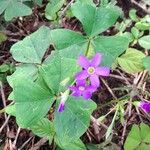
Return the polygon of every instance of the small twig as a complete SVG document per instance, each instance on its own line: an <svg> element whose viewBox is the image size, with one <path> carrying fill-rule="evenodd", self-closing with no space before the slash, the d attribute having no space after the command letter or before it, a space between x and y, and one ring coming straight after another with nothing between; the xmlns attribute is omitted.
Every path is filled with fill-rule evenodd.
<svg viewBox="0 0 150 150"><path fill-rule="evenodd" d="M3 103L4 107L6 107L6 100L3 86L3 84L0 80L0 90ZM10 130L8 124L7 124L9 120L10 116L8 118L7 115L8 114L4 113L5 120L6 120L4 124L5 125L1 127L6 127L4 126L7 125L7 134ZM4 129L2 128L2 130L0 130L1 131Z"/></svg>
<svg viewBox="0 0 150 150"><path fill-rule="evenodd" d="M132 104L132 97L130 97L128 108L128 116L130 117L131 116Z"/></svg>
<svg viewBox="0 0 150 150"><path fill-rule="evenodd" d="M124 122L123 126L123 130L121 138L121 144L123 145L126 131L127 125L127 118ZM128 112L129 114L130 108L131 107L132 107L132 105L130 106L129 104L124 114L124 117Z"/></svg>
<svg viewBox="0 0 150 150"><path fill-rule="evenodd" d="M111 74L108 76L118 79L125 81L127 81L122 77L117 75Z"/></svg>
<svg viewBox="0 0 150 150"><path fill-rule="evenodd" d="M96 121L98 120L96 119L92 116L91 117L91 121L99 126L101 126L106 129L108 129L108 127L104 124L100 122Z"/></svg>
<svg viewBox="0 0 150 150"><path fill-rule="evenodd" d="M136 110L138 114L140 121L143 122L143 120L137 107Z"/></svg>
<svg viewBox="0 0 150 150"><path fill-rule="evenodd" d="M150 121L150 116L146 111L142 111L146 114L148 120Z"/></svg>
<svg viewBox="0 0 150 150"><path fill-rule="evenodd" d="M139 75L137 73L135 76L133 83L135 85L137 85L143 73L142 71Z"/></svg>
<svg viewBox="0 0 150 150"><path fill-rule="evenodd" d="M91 129L87 129L87 132L85 133L89 133L87 134L93 138L90 139L94 138L93 139L97 140L97 139L94 134L94 133L89 130Z"/></svg>
<svg viewBox="0 0 150 150"><path fill-rule="evenodd" d="M15 139L13 143L13 146L15 149L17 141L21 128L19 127L17 131L17 133Z"/></svg>
<svg viewBox="0 0 150 150"><path fill-rule="evenodd" d="M5 121L1 127L0 130L0 134L4 128L7 124L10 118L10 115L8 115L8 116L5 120Z"/></svg>
<svg viewBox="0 0 150 150"><path fill-rule="evenodd" d="M86 134L90 142L92 141L92 139L89 133L90 132L86 132Z"/></svg>
<svg viewBox="0 0 150 150"><path fill-rule="evenodd" d="M131 0L132 3L136 5L142 9L147 13L150 13L150 10L146 8L146 4L145 6L141 4L140 3L135 1L136 0Z"/></svg>
<svg viewBox="0 0 150 150"><path fill-rule="evenodd" d="M115 100L112 100L102 105L98 106L98 109L103 108L106 106L110 105L114 103L117 103L121 100L129 98L129 94L127 94Z"/></svg>
<svg viewBox="0 0 150 150"><path fill-rule="evenodd" d="M101 5L100 4L100 0L97 0L96 5L97 6Z"/></svg>
<svg viewBox="0 0 150 150"><path fill-rule="evenodd" d="M144 71L140 81L139 82L137 86L137 88L140 88L142 85L144 81L145 77L147 73L147 71Z"/></svg>
<svg viewBox="0 0 150 150"><path fill-rule="evenodd" d="M128 116L130 117L131 116L132 104L132 100L135 95L137 95L136 92L138 84L139 83L143 73L142 71L140 74L135 74L135 77L133 81L132 90L130 94L130 96L129 105L127 109L128 109ZM144 76L145 76L145 75L144 74Z"/></svg>
<svg viewBox="0 0 150 150"><path fill-rule="evenodd" d="M60 17L63 18L67 10L71 5L74 1L75 0L71 0L68 4L63 10L61 13Z"/></svg>
<svg viewBox="0 0 150 150"><path fill-rule="evenodd" d="M33 137L34 136L30 137L26 142L25 141L19 149L18 147L18 150L22 150L29 142Z"/></svg>
<svg viewBox="0 0 150 150"><path fill-rule="evenodd" d="M40 140L31 148L28 150L38 150L43 144L44 146L44 142L45 143L49 140L47 139L43 138Z"/></svg>
<svg viewBox="0 0 150 150"><path fill-rule="evenodd" d="M101 79L103 83L106 87L110 93L113 97L113 98L117 100L117 98L113 92L104 79L101 78Z"/></svg>
<svg viewBox="0 0 150 150"><path fill-rule="evenodd" d="M99 127L97 122L95 118L91 116L91 120L93 124L93 128L96 136L97 136L97 140L100 141Z"/></svg>
<svg viewBox="0 0 150 150"><path fill-rule="evenodd" d="M131 85L130 83L127 79L120 71L121 70L117 70L117 71L120 75L126 82L126 84Z"/></svg>
<svg viewBox="0 0 150 150"><path fill-rule="evenodd" d="M121 143L123 146L125 136L127 124L127 119L124 123L123 128L123 130L121 138Z"/></svg>
<svg viewBox="0 0 150 150"><path fill-rule="evenodd" d="M9 138L9 146L10 150L13 150L13 147L12 142Z"/></svg>
<svg viewBox="0 0 150 150"><path fill-rule="evenodd" d="M9 40L8 38L8 41L13 42L18 42L20 40L18 39L14 39L10 38Z"/></svg>
<svg viewBox="0 0 150 150"><path fill-rule="evenodd" d="M0 80L0 90L3 103L4 107L6 107L6 100L3 87L3 84Z"/></svg>
<svg viewBox="0 0 150 150"><path fill-rule="evenodd" d="M103 128L107 130L108 128L108 126L107 126L101 122L98 122L97 119L95 119L92 115L91 117L91 121L98 125L98 126L102 126ZM112 131L112 135L113 134L117 135L117 131L116 133L113 129Z"/></svg>

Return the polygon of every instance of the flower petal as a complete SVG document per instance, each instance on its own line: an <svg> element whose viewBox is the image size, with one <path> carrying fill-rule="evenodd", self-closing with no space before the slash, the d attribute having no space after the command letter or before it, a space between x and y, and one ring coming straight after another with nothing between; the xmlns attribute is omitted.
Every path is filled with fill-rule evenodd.
<svg viewBox="0 0 150 150"><path fill-rule="evenodd" d="M76 74L76 80L82 80L88 77L89 76L86 70L84 70Z"/></svg>
<svg viewBox="0 0 150 150"><path fill-rule="evenodd" d="M85 86L86 83L85 80L78 80L76 81L76 85L77 87L81 86Z"/></svg>
<svg viewBox="0 0 150 150"><path fill-rule="evenodd" d="M91 85L94 87L99 87L100 83L98 76L94 74L95 75L90 76Z"/></svg>
<svg viewBox="0 0 150 150"><path fill-rule="evenodd" d="M140 105L141 109L142 109L147 112L150 112L150 102L141 102Z"/></svg>
<svg viewBox="0 0 150 150"><path fill-rule="evenodd" d="M63 112L65 108L65 102L63 101L61 101L57 110L59 112Z"/></svg>
<svg viewBox="0 0 150 150"><path fill-rule="evenodd" d="M100 63L102 59L102 55L99 53L97 53L93 58L91 62L91 66L97 67Z"/></svg>
<svg viewBox="0 0 150 150"><path fill-rule="evenodd" d="M72 91L77 91L77 87L73 86L71 86L68 88Z"/></svg>
<svg viewBox="0 0 150 150"><path fill-rule="evenodd" d="M78 64L79 64L85 69L87 69L88 68L90 64L88 60L85 56L80 56L78 59Z"/></svg>
<svg viewBox="0 0 150 150"><path fill-rule="evenodd" d="M73 96L77 97L81 96L81 92L79 91L75 91L77 92L74 92L70 95Z"/></svg>
<svg viewBox="0 0 150 150"><path fill-rule="evenodd" d="M92 93L88 91L84 91L82 94L85 100L86 99L87 100L91 98L92 94Z"/></svg>
<svg viewBox="0 0 150 150"><path fill-rule="evenodd" d="M86 91L88 91L92 93L96 91L97 89L97 87L89 86L87 86L86 89Z"/></svg>
<svg viewBox="0 0 150 150"><path fill-rule="evenodd" d="M97 68L96 69L96 74L98 75L105 76L109 76L110 72L110 71L109 67L99 67Z"/></svg>

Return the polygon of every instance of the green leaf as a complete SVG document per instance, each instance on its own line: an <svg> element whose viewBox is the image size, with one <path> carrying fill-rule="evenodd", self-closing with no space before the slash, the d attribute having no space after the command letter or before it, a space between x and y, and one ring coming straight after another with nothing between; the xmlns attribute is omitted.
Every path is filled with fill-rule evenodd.
<svg viewBox="0 0 150 150"><path fill-rule="evenodd" d="M13 58L17 61L25 63L36 63L40 64L45 53L51 42L50 33L50 29L47 27L43 26L35 32L29 36L28 36L21 41L18 42L11 47L11 52L13 56Z"/></svg>
<svg viewBox="0 0 150 150"><path fill-rule="evenodd" d="M94 6L96 5L94 3L93 0L77 0L80 1L82 3Z"/></svg>
<svg viewBox="0 0 150 150"><path fill-rule="evenodd" d="M30 128L34 134L38 135L36 136L47 138L49 141L51 143L54 137L55 133L54 127L53 123L46 118L42 118L42 119L38 121L35 125Z"/></svg>
<svg viewBox="0 0 150 150"><path fill-rule="evenodd" d="M96 52L99 52L103 54L102 64L106 66L112 66L112 65L115 61L118 56L120 55L127 49L129 42L127 38L120 36L111 36L109 37L105 36L101 36L99 37L93 41L93 45Z"/></svg>
<svg viewBox="0 0 150 150"><path fill-rule="evenodd" d="M143 123L141 123L140 126L140 130L141 138L143 142L146 142L150 144L150 127L147 125Z"/></svg>
<svg viewBox="0 0 150 150"><path fill-rule="evenodd" d="M12 88L14 87L13 83L15 82L20 78L27 78L33 81L35 81L38 77L38 67L36 65L28 64L22 64L18 66L17 65L16 70L12 75L8 76L7 75L7 80L9 84ZM13 100L14 100L14 95L12 91L11 94L10 94L8 99Z"/></svg>
<svg viewBox="0 0 150 150"><path fill-rule="evenodd" d="M62 82L67 78L69 78L69 80L73 77L78 70L77 59L78 57L81 53L81 51L79 51L79 47L72 46L72 47L65 49L53 52L45 63L40 70L40 72L44 78L48 86L55 94L67 88L62 86L61 87L61 82Z"/></svg>
<svg viewBox="0 0 150 150"><path fill-rule="evenodd" d="M139 129L138 125L134 125L133 127L132 125L132 128L125 142L124 147L125 150L133 150L138 147L138 144L139 146L141 142L141 138L139 133Z"/></svg>
<svg viewBox="0 0 150 150"><path fill-rule="evenodd" d="M52 42L53 42L55 48L59 50L62 49L69 47L75 44L80 45L88 41L87 40L81 33L76 32L66 29L54 29L56 30L52 30L51 33Z"/></svg>
<svg viewBox="0 0 150 150"><path fill-rule="evenodd" d="M69 97L67 101L66 100L65 108L64 112L60 113L55 111L54 124L56 132L56 135L59 141L62 145L67 145L69 142L74 141L75 141L81 136L85 133L89 126L90 122L90 116L94 109L96 109L96 104L92 101L85 101L82 97L78 98L74 97Z"/></svg>
<svg viewBox="0 0 150 150"><path fill-rule="evenodd" d="M45 11L45 15L48 20L55 20L57 18L57 14L56 13L60 10L63 5L65 1L66 0L50 0L50 1L47 5Z"/></svg>
<svg viewBox="0 0 150 150"><path fill-rule="evenodd" d="M7 77L7 79L10 85L13 87L13 82L17 81L20 77L24 77L25 79L25 77L33 81L35 81L37 79L38 75L38 66L30 64L22 64L16 67L16 71L10 76Z"/></svg>
<svg viewBox="0 0 150 150"><path fill-rule="evenodd" d="M136 40L137 38L138 40L138 38L140 34L139 30L137 28L133 27L131 28L131 32Z"/></svg>
<svg viewBox="0 0 150 150"><path fill-rule="evenodd" d="M140 45L141 46L146 49L150 49L150 35L146 35L148 36L144 36L138 40L138 41Z"/></svg>
<svg viewBox="0 0 150 150"><path fill-rule="evenodd" d="M107 0L101 0L100 6L102 7L106 7L108 5L109 1Z"/></svg>
<svg viewBox="0 0 150 150"><path fill-rule="evenodd" d="M4 74L0 74L0 80L2 83L6 81L6 75Z"/></svg>
<svg viewBox="0 0 150 150"><path fill-rule="evenodd" d="M7 37L4 33L0 32L0 44L8 39L7 38Z"/></svg>
<svg viewBox="0 0 150 150"><path fill-rule="evenodd" d="M42 5L42 1L44 0L34 0L34 2L40 6Z"/></svg>
<svg viewBox="0 0 150 150"><path fill-rule="evenodd" d="M68 146L70 150L87 150L83 142L79 139L80 140L78 140L74 142L66 144L68 145L62 146L61 145L61 150L68 150ZM58 143L57 143L58 145L60 144Z"/></svg>
<svg viewBox="0 0 150 150"><path fill-rule="evenodd" d="M20 2L14 1L12 2L8 5L6 10L5 11L5 15L4 16L6 21L10 21L11 20L15 17L24 16L30 15L32 12L31 8L30 8L22 3Z"/></svg>
<svg viewBox="0 0 150 150"><path fill-rule="evenodd" d="M16 108L15 104L11 105L10 105L6 107L5 108L5 112L10 115L12 116L16 116Z"/></svg>
<svg viewBox="0 0 150 150"><path fill-rule="evenodd" d="M8 71L9 71L9 65L5 64L1 64L3 65L0 65L0 73L4 73Z"/></svg>
<svg viewBox="0 0 150 150"><path fill-rule="evenodd" d="M100 146L97 144L98 145L94 144L86 144L86 145L88 149L89 150L102 150Z"/></svg>
<svg viewBox="0 0 150 150"><path fill-rule="evenodd" d="M137 22L135 25L137 29L138 27L138 29L143 31L144 30L149 30L150 28L150 23L142 22Z"/></svg>
<svg viewBox="0 0 150 150"><path fill-rule="evenodd" d="M21 2L20 2L16 0L1 0L0 3L0 14L2 14L5 10L5 14L4 17L5 15L5 20L8 21L12 20L14 17L25 16L30 15L32 13L32 9L27 6Z"/></svg>
<svg viewBox="0 0 150 150"><path fill-rule="evenodd" d="M122 69L128 73L136 73L144 70L144 66L143 65L142 60L145 56L145 54L138 50L132 48L128 48L125 54L124 54L120 57L118 58L118 62Z"/></svg>
<svg viewBox="0 0 150 150"><path fill-rule="evenodd" d="M148 150L150 147L150 127L147 125L143 123L141 123L140 126L136 125L133 125L131 130L125 142L124 149L127 150L132 150L136 149L139 150L143 149L144 150Z"/></svg>
<svg viewBox="0 0 150 150"><path fill-rule="evenodd" d="M136 150L149 150L150 148L150 143L149 145L144 143L141 143L140 146L138 146Z"/></svg>
<svg viewBox="0 0 150 150"><path fill-rule="evenodd" d="M0 16L2 14L9 4L9 1L7 0L1 0L0 3Z"/></svg>
<svg viewBox="0 0 150 150"><path fill-rule="evenodd" d="M120 146L114 143L109 140L107 140L105 141L100 144L88 144L86 145L88 149L89 150L120 150Z"/></svg>
<svg viewBox="0 0 150 150"><path fill-rule="evenodd" d="M48 111L53 103L53 96L50 91L47 90L40 85L28 79L23 77L24 78L19 77L18 80L13 83L14 96L16 108L16 117L18 125L22 127L23 128L27 128L34 124L40 119L45 116Z"/></svg>
<svg viewBox="0 0 150 150"><path fill-rule="evenodd" d="M77 17L79 19L82 24L85 31L88 36L92 37L101 33L113 25L116 21L120 14L119 13L116 8L117 7L109 6L105 8L102 7L98 8L90 5L84 4L78 1L72 5L72 11L76 18Z"/></svg>
<svg viewBox="0 0 150 150"><path fill-rule="evenodd" d="M135 9L131 9L129 12L129 16L132 20L136 22L140 20L139 19L137 15L136 14L136 10Z"/></svg>
<svg viewBox="0 0 150 150"><path fill-rule="evenodd" d="M132 33L128 32L125 32L121 35L124 37L128 39L129 43L134 41L134 38Z"/></svg>
<svg viewBox="0 0 150 150"><path fill-rule="evenodd" d="M91 58L95 55L95 51L93 46L91 42L89 42L88 46L88 50L86 54L87 58Z"/></svg>
<svg viewBox="0 0 150 150"><path fill-rule="evenodd" d="M141 21L144 22L150 23L150 15L148 14L143 18L142 17Z"/></svg>
<svg viewBox="0 0 150 150"><path fill-rule="evenodd" d="M143 64L146 70L148 70L150 73L150 56L143 58Z"/></svg>

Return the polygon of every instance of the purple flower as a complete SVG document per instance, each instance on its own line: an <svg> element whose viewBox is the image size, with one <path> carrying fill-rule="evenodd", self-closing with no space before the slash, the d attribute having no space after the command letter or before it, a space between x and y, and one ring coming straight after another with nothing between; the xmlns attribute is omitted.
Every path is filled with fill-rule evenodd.
<svg viewBox="0 0 150 150"><path fill-rule="evenodd" d="M100 82L99 80L99 76L108 76L110 73L110 69L107 67L98 67L101 62L102 58L102 55L99 53L97 53L90 62L85 56L80 56L78 60L78 64L80 64L84 70L83 70L80 72L76 74L76 79L78 80L82 80L88 78L90 79L91 83L91 85L95 87L99 87Z"/></svg>
<svg viewBox="0 0 150 150"><path fill-rule="evenodd" d="M65 108L65 103L68 98L70 90L68 89L63 93L61 93L61 100L57 110L57 112L63 112Z"/></svg>
<svg viewBox="0 0 150 150"><path fill-rule="evenodd" d="M62 101L60 103L57 111L59 112L63 112L65 108L65 103L66 102Z"/></svg>
<svg viewBox="0 0 150 150"><path fill-rule="evenodd" d="M96 89L96 88L90 85L87 85L85 81L86 80L78 80L77 79L76 86L71 86L70 89L71 90L74 92L70 95L77 97L82 96L86 99L87 99L91 98L92 94Z"/></svg>
<svg viewBox="0 0 150 150"><path fill-rule="evenodd" d="M139 107L145 111L148 112L150 112L150 102L146 102L142 101L144 102L140 102Z"/></svg>

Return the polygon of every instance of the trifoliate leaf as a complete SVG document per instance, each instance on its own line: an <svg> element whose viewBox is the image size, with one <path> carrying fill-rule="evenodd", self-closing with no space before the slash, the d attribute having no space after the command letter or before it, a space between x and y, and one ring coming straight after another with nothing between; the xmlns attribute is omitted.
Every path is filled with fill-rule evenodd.
<svg viewBox="0 0 150 150"><path fill-rule="evenodd" d="M115 7L109 5L108 7L101 7L97 8L95 5L95 7L87 4L82 3L78 1L72 5L72 11L76 18L77 17L79 19L82 24L85 31L88 36L92 37L101 33L113 25L116 21L120 14Z"/></svg>

